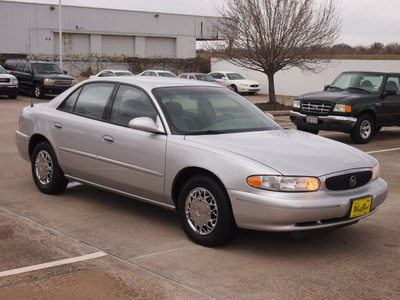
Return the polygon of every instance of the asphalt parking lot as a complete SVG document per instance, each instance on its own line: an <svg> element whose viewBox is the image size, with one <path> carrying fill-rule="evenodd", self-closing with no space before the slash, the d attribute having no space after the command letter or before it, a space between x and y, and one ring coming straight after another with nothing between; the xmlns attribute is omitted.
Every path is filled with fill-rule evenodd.
<svg viewBox="0 0 400 300"><path fill-rule="evenodd" d="M400 299L400 127L385 128L367 145L353 145L349 135L333 132L320 132L320 135L354 146L376 157L381 165L381 176L389 183L389 196L376 213L354 225L326 233L299 237L294 237L286 233L273 233L242 230L231 243L219 248L207 248L191 243L181 229L177 213L80 184L70 184L65 192L56 196L42 194L36 188L31 177L30 165L18 155L14 140L14 133L18 126L18 116L22 108L30 104L30 98L19 96L15 101L0 96L0 250L0 299L371 299ZM283 127L294 128L287 115L275 115L275 120Z"/></svg>

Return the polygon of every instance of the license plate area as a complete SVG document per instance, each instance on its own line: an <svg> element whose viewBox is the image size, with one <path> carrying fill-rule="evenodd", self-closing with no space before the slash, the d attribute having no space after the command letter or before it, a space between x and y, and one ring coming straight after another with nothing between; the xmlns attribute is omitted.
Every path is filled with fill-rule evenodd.
<svg viewBox="0 0 400 300"><path fill-rule="evenodd" d="M313 124L318 124L318 117L316 116L306 116L306 123Z"/></svg>
<svg viewBox="0 0 400 300"><path fill-rule="evenodd" d="M351 206L351 208L349 218L353 218L357 217L362 216L369 213L371 209L372 200L372 196L365 196L367 197L352 199L350 200Z"/></svg>

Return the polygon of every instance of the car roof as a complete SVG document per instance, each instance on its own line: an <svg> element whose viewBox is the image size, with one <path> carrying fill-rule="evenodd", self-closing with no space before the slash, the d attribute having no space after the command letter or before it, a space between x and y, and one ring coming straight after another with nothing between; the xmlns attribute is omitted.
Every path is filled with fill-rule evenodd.
<svg viewBox="0 0 400 300"><path fill-rule="evenodd" d="M182 73L179 75L209 75L206 73Z"/></svg>

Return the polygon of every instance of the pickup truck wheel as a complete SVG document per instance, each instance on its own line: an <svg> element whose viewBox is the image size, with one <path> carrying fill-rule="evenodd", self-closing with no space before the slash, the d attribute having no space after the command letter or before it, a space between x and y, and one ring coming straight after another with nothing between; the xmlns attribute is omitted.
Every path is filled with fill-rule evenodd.
<svg viewBox="0 0 400 300"><path fill-rule="evenodd" d="M68 181L65 177L63 172L60 167L58 163L57 158L51 145L47 142L40 142L34 149L31 160L31 164L32 174L34 181L38 189L42 192L46 194L57 194L62 192L67 188Z"/></svg>
<svg viewBox="0 0 400 300"><path fill-rule="evenodd" d="M192 241L204 246L212 247L224 244L232 237L236 230L236 223L235 223L229 198L223 186L213 179L207 176L201 175L197 175L192 177L186 182L181 190L179 197L178 210L183 230Z"/></svg>
<svg viewBox="0 0 400 300"><path fill-rule="evenodd" d="M371 116L370 116L366 114L360 116L357 120L356 124L352 130L350 134L353 141L358 144L364 144L369 142L375 132L375 125Z"/></svg>
<svg viewBox="0 0 400 300"><path fill-rule="evenodd" d="M297 130L298 130L314 134L318 134L319 132L319 130L317 129L310 129L298 126L297 125Z"/></svg>
<svg viewBox="0 0 400 300"><path fill-rule="evenodd" d="M36 84L34 87L33 92L34 97L38 99L43 99L45 95L45 94L43 90L43 89L40 84Z"/></svg>

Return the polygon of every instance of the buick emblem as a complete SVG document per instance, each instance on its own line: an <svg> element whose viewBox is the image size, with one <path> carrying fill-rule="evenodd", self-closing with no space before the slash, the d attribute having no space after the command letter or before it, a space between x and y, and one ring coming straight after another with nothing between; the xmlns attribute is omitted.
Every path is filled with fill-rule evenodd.
<svg viewBox="0 0 400 300"><path fill-rule="evenodd" d="M350 182L349 182L351 187L354 187L356 185L357 181L357 177L354 175L353 174L350 178Z"/></svg>

